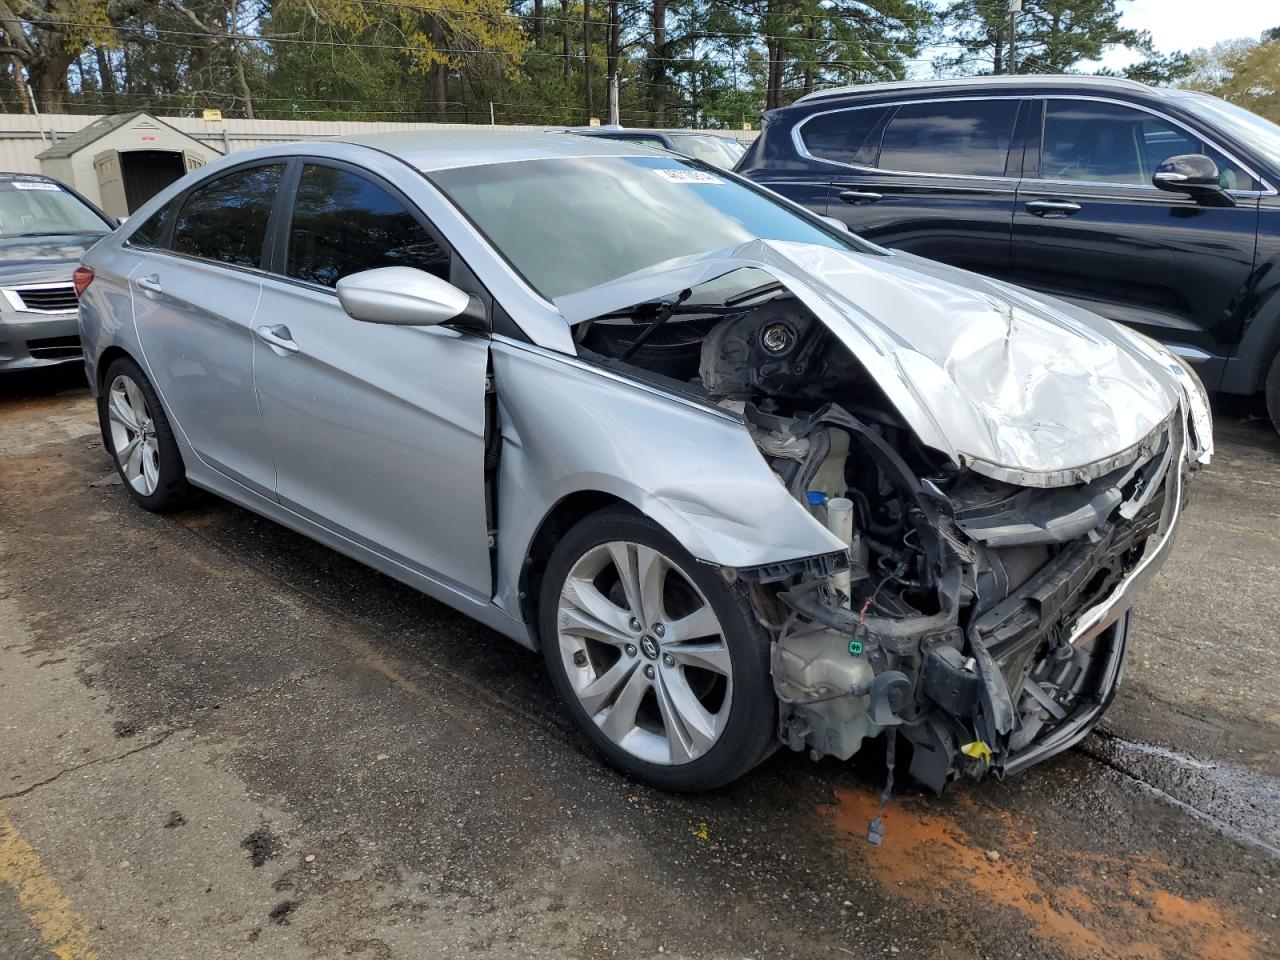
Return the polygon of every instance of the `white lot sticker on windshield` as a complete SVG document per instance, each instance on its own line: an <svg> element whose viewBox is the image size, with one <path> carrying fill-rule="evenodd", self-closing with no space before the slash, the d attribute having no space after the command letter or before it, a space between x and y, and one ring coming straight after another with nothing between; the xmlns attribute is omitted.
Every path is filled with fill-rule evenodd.
<svg viewBox="0 0 1280 960"><path fill-rule="evenodd" d="M36 190L59 191L61 188L56 183L37 181L11 181L13 187L20 190Z"/></svg>
<svg viewBox="0 0 1280 960"><path fill-rule="evenodd" d="M724 180L708 172L684 169L657 169L653 171L673 183L698 184L723 184Z"/></svg>

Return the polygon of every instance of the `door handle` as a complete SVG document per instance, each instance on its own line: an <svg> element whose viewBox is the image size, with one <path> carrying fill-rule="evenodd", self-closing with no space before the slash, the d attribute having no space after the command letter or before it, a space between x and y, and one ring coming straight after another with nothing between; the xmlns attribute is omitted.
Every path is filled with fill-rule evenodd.
<svg viewBox="0 0 1280 960"><path fill-rule="evenodd" d="M270 326L266 325L257 327L255 331L258 337L276 350L288 353L295 353L299 352L299 346L292 338L287 326L280 324Z"/></svg>
<svg viewBox="0 0 1280 960"><path fill-rule="evenodd" d="M1079 204L1069 201L1032 200L1025 203L1024 207L1028 212L1040 217L1055 218L1067 217L1079 212L1083 208Z"/></svg>
<svg viewBox="0 0 1280 960"><path fill-rule="evenodd" d="M838 193L838 198L844 202L855 205L869 204L878 202L883 199L883 194L869 191L851 190L844 190Z"/></svg>
<svg viewBox="0 0 1280 960"><path fill-rule="evenodd" d="M137 278L136 282L139 287L149 293L159 294L163 293L163 288L158 274L150 274L152 275Z"/></svg>

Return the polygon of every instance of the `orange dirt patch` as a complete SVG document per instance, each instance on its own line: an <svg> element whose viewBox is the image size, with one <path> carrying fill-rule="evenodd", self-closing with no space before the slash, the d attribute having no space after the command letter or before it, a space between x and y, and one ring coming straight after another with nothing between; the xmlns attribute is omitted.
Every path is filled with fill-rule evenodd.
<svg viewBox="0 0 1280 960"><path fill-rule="evenodd" d="M1036 939L1072 957L1135 960L1250 960L1261 956L1258 940L1244 925L1234 910L1211 897L1191 900L1166 890L1159 875L1174 872L1168 864L1141 855L1111 856L1070 848L1055 848L1051 855L1057 867L1066 867L1073 879L1067 882L1046 876L1035 864L1037 835L1015 823L1009 811L979 811L968 796L960 793L949 807L935 807L926 812L892 801L884 812L885 839L879 848L865 842L867 826L876 813L876 797L868 792L836 790L836 804L822 809L837 831L851 838L849 852L856 853L887 888L925 904L969 905L970 916L980 923L983 911L1012 911L1024 918ZM995 860L958 820L957 815L990 818L993 831L1003 837Z"/></svg>

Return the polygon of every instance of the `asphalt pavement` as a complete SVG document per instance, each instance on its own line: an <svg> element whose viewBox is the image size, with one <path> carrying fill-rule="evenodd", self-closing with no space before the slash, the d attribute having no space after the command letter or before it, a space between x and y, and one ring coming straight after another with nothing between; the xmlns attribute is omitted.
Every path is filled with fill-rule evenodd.
<svg viewBox="0 0 1280 960"><path fill-rule="evenodd" d="M211 497L174 516L139 511L116 481L78 370L0 380L0 960L220 960L224 958L842 958L1259 958L1280 956L1280 438L1250 404L1224 403L1217 416L1219 455L1198 480L1174 556L1136 605L1137 628L1124 685L1101 729L1078 748L1006 781L958 785L939 798L903 789L889 803L882 847L864 840L883 780L883 754L840 765L781 751L736 785L704 797L665 795L611 773L560 715L539 657L415 592L280 527Z"/></svg>

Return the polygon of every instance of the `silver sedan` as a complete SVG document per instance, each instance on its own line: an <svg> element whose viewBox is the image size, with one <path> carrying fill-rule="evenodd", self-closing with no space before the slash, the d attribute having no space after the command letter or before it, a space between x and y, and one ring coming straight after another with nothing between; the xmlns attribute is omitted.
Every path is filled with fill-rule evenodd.
<svg viewBox="0 0 1280 960"><path fill-rule="evenodd" d="M198 488L229 499L370 565L541 651L570 716L613 765L664 788L711 789L746 773L776 746L847 759L877 735L911 746L911 776L938 791L956 776L1011 772L1079 741L1111 700L1125 657L1131 598L1168 552L1192 471L1213 448L1204 394L1193 374L1160 346L1067 304L870 244L742 179L689 158L606 140L554 135L431 133L284 145L231 155L175 183L86 255L76 279L86 363L107 443L132 498L151 511L179 508Z"/></svg>

